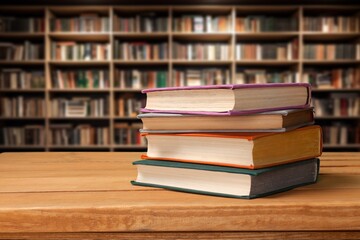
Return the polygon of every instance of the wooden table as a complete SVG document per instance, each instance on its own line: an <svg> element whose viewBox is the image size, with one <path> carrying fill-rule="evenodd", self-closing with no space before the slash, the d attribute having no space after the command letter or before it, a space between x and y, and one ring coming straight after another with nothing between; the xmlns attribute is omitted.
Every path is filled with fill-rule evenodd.
<svg viewBox="0 0 360 240"><path fill-rule="evenodd" d="M0 239L237 239L241 237L245 239L302 239L306 238L319 239L360 239L360 153L324 153L321 159L320 177L318 183L260 199L244 200L206 196L133 186L129 182L136 177L136 168L130 164L139 157L141 153L94 153L0 153Z"/></svg>

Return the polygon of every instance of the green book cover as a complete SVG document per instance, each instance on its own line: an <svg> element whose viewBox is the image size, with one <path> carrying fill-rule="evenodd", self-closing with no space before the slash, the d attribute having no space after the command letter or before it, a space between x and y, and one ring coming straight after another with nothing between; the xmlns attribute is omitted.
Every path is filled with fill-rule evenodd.
<svg viewBox="0 0 360 240"><path fill-rule="evenodd" d="M286 191L301 186L316 182L319 170L319 159L315 158L277 166L253 170L240 168L217 166L203 164L187 163L159 160L144 160L136 161L132 164L139 166L149 166L150 168L144 171L138 168L138 179L131 182L134 185L155 187L185 192L225 197L252 199ZM246 194L233 194L233 188L242 187L250 191ZM240 180L246 183L245 185L237 185L235 180L239 175L241 179L244 176L250 176ZM225 187L232 188L229 192L221 190ZM192 184L191 181L198 181L200 179L200 184ZM190 175L186 173L186 168L191 170ZM212 186L208 189L197 186ZM216 176L220 173L225 173L219 178ZM212 187L216 185L220 186L217 190ZM173 183L175 178L179 182ZM140 174L142 179L139 179Z"/></svg>
<svg viewBox="0 0 360 240"><path fill-rule="evenodd" d="M99 70L93 70L93 88L99 88Z"/></svg>
<svg viewBox="0 0 360 240"><path fill-rule="evenodd" d="M158 73L157 71L157 76L156 87L158 88L165 87L167 86L166 82L167 78L166 80L167 76L166 78L166 72L160 71Z"/></svg>

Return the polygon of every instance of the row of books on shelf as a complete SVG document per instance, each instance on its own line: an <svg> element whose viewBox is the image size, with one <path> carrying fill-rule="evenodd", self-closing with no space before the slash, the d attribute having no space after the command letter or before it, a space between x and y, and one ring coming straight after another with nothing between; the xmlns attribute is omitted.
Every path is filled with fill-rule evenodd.
<svg viewBox="0 0 360 240"><path fill-rule="evenodd" d="M299 75L297 72L289 71L279 71L260 69L247 69L243 70L238 70L236 74L235 79L236 84L255 84L276 83L292 83L299 82Z"/></svg>
<svg viewBox="0 0 360 240"><path fill-rule="evenodd" d="M145 12L143 13L139 13L134 16L122 17L116 16L116 19L114 23L114 30L122 32L149 32L147 33L156 32L168 32L168 17L160 15L155 12Z"/></svg>
<svg viewBox="0 0 360 240"><path fill-rule="evenodd" d="M56 98L52 99L50 104L51 110L51 116L56 117L104 117L109 115L109 104L108 97L92 97L94 98L86 97L73 97L69 99L65 98Z"/></svg>
<svg viewBox="0 0 360 240"><path fill-rule="evenodd" d="M321 117L331 116L356 117L360 116L360 97L357 93L350 94L332 93L329 98L314 98L313 103L316 110L316 116Z"/></svg>
<svg viewBox="0 0 360 240"><path fill-rule="evenodd" d="M359 59L360 57L360 48L359 44L355 45L355 44L348 43L340 44L326 44L320 43L322 44L305 44L304 47L304 59L328 60L353 59Z"/></svg>
<svg viewBox="0 0 360 240"><path fill-rule="evenodd" d="M44 98L36 97L31 97L18 96L14 97L0 97L0 116L3 117L44 117L45 115L45 102Z"/></svg>
<svg viewBox="0 0 360 240"><path fill-rule="evenodd" d="M314 88L321 89L339 89L344 88L348 89L353 88L360 88L360 69L354 68L336 68L331 70L311 69L305 69L302 75L302 82L307 82L311 84Z"/></svg>
<svg viewBox="0 0 360 240"><path fill-rule="evenodd" d="M326 32L356 32L357 30L359 18L352 16L306 16L303 20L303 27L305 31Z"/></svg>
<svg viewBox="0 0 360 240"><path fill-rule="evenodd" d="M142 123L134 123L130 124L126 123L115 123L114 126L114 140L115 144L124 145L135 145L146 146L146 141L145 137L141 136L141 134L139 131L142 127Z"/></svg>
<svg viewBox="0 0 360 240"><path fill-rule="evenodd" d="M52 87L58 89L72 89L76 88L93 89L106 89L110 87L109 78L109 70L100 70L96 69L90 70L82 70L57 70L52 72L53 76L52 77Z"/></svg>
<svg viewBox="0 0 360 240"><path fill-rule="evenodd" d="M110 44L106 43L99 43L87 42L87 43L68 41L70 42L51 42L51 53L52 59L57 60L106 60L110 59Z"/></svg>
<svg viewBox="0 0 360 240"><path fill-rule="evenodd" d="M45 30L45 19L40 17L21 17L15 16L17 17L0 17L0 32L27 32L31 33L40 32L44 32Z"/></svg>
<svg viewBox="0 0 360 240"><path fill-rule="evenodd" d="M26 126L18 127L1 127L0 130L0 145L11 146L20 146L24 145L39 146L44 145L45 141L45 134L44 126L40 125L24 125Z"/></svg>
<svg viewBox="0 0 360 240"><path fill-rule="evenodd" d="M262 15L256 15L250 16L236 18L236 32L261 32L294 31L298 31L298 22L296 18L292 17L278 17Z"/></svg>
<svg viewBox="0 0 360 240"><path fill-rule="evenodd" d="M298 59L298 39L288 42L264 43L237 43L235 51L237 60L261 60L265 59L288 60ZM110 60L110 44L106 43L96 43L92 42L88 43L69 41L64 42L60 41L55 41L51 43L51 55L54 60ZM184 43L174 42L172 58L175 59L200 60L228 60L232 58L229 44L221 43ZM114 48L114 58L124 60L157 60L168 59L169 55L167 43L130 42L121 42L116 38ZM337 44L311 44L305 43L303 55L305 59L326 60L351 59L360 59L360 45L351 43ZM43 45L39 43L33 43L26 41L22 44L17 44L4 42L0 43L0 59L5 60L35 60L44 59L44 52Z"/></svg>
<svg viewBox="0 0 360 240"><path fill-rule="evenodd" d="M50 19L50 30L58 32L106 32L110 31L110 22L108 17L104 17L97 14L91 13L84 13L77 17L64 17L58 18L60 17Z"/></svg>
<svg viewBox="0 0 360 240"><path fill-rule="evenodd" d="M176 32L198 32L196 33L229 32L232 30L232 22L231 15L189 14L178 16L172 18L172 29ZM235 27L236 32L270 32L293 31L298 31L298 16L277 16L269 14L258 14L252 15L236 16ZM169 17L162 12L149 11L123 16L116 15L113 27L114 31L127 32L168 32ZM110 31L110 20L108 16L102 15L95 13L82 13L77 16L67 17L54 17L50 19L50 30L60 32L106 32ZM358 17L345 15L327 15L321 14L320 16L312 15L303 17L303 31L329 32L353 32L357 31L358 25ZM45 26L45 17L32 17L2 16L0 19L0 32L44 32Z"/></svg>
<svg viewBox="0 0 360 240"><path fill-rule="evenodd" d="M52 99L51 104L51 116L56 117L101 117L108 116L108 104L105 98L92 99L83 97L74 97L71 99L66 99L60 98ZM334 116L353 117L360 116L360 97L356 94L338 94L333 93L329 98L314 98L313 101L316 111L316 116L320 117L327 116ZM44 99L32 97L16 96L18 97L4 97L0 98L0 116L5 117L45 117L45 106ZM137 97L133 95L124 95L116 99L115 104L115 115L121 117L136 117L141 108L145 106L145 102L143 98ZM199 86L194 83L190 86Z"/></svg>
<svg viewBox="0 0 360 240"><path fill-rule="evenodd" d="M65 146L78 145L82 146L95 145L109 145L110 141L110 134L109 127L95 127L88 124L82 124L74 126L73 124L50 124L49 144L57 146Z"/></svg>
<svg viewBox="0 0 360 240"><path fill-rule="evenodd" d="M124 60L157 60L168 59L169 55L168 50L168 44L164 42L160 43L135 42L120 42L117 38L114 43L114 58Z"/></svg>
<svg viewBox="0 0 360 240"><path fill-rule="evenodd" d="M44 59L44 48L43 44L39 43L33 43L29 41L24 41L24 43L16 43L4 42L0 42L0 60L35 60Z"/></svg>
<svg viewBox="0 0 360 240"><path fill-rule="evenodd" d="M298 40L296 39L290 42L278 43L236 43L236 60L264 60L268 59L281 60L289 60L298 59Z"/></svg>
<svg viewBox="0 0 360 240"><path fill-rule="evenodd" d="M49 143L54 146L70 146L109 145L109 127L96 127L82 124L74 126L73 124L54 124L50 126ZM45 133L44 126L40 125L26 125L19 127L4 127L0 128L0 145L11 146L22 146L26 145L35 146L43 146L45 142ZM324 144L336 145L359 144L360 142L360 126L349 126L339 123L322 127ZM142 125L137 123L129 125L125 123L116 123L114 126L114 140L115 144L124 145L131 145L146 146L146 139L138 132Z"/></svg>
<svg viewBox="0 0 360 240"><path fill-rule="evenodd" d="M355 126L351 126L345 125L339 122L332 125L324 126L322 126L323 134L323 140L324 144L335 145L340 145L344 146L348 144L359 144L360 142L360 125Z"/></svg>
<svg viewBox="0 0 360 240"><path fill-rule="evenodd" d="M93 146L110 145L110 132L109 127L98 126L94 126L87 124L81 124L77 125L73 124L51 124L49 127L50 132L47 140L50 146ZM44 146L45 142L45 130L43 125L26 125L20 127L16 126L12 127L4 127L0 129L0 145L11 146ZM143 125L140 123L134 123L130 124L124 123L115 123L114 128L114 143L120 145L131 145L146 146L146 139L140 134L139 130Z"/></svg>
<svg viewBox="0 0 360 240"><path fill-rule="evenodd" d="M122 70L116 69L115 71L114 88L128 89L126 88L135 89L153 88L157 87L167 87L168 76L167 71L144 70L133 69L129 70Z"/></svg>
<svg viewBox="0 0 360 240"><path fill-rule="evenodd" d="M204 69L177 69L173 71L173 86L177 87L186 86L195 86L207 85L230 84L230 69L212 68L206 68Z"/></svg>
<svg viewBox="0 0 360 240"><path fill-rule="evenodd" d="M171 86L191 86L221 84L229 84L231 79L230 74L230 70L226 68L189 68L183 69L179 68L173 70L172 82L168 84L168 75L167 71L156 70L132 69L127 70L119 69L115 69L114 88L123 89L134 89L157 88ZM238 69L235 76L235 84L260 83L283 83L308 82L316 89L343 89L360 88L360 70L356 68L336 68L331 70L317 69L305 69L300 80L299 73L295 71L257 68L252 68L248 69ZM96 69L89 70L85 69L78 69L74 70L52 70L52 89L110 89L109 71ZM0 72L0 88L13 90L18 89L45 89L44 72L18 69L2 69Z"/></svg>
<svg viewBox="0 0 360 240"><path fill-rule="evenodd" d="M172 20L173 26L173 32L189 32L201 33L224 32L230 32L232 28L231 19L231 15L226 16L206 15L183 15L178 17L174 17L173 22Z"/></svg>
<svg viewBox="0 0 360 240"><path fill-rule="evenodd" d="M44 89L45 87L45 80L44 73L43 71L31 70L25 70L17 68L5 68L0 70L0 89Z"/></svg>
<svg viewBox="0 0 360 240"><path fill-rule="evenodd" d="M128 94L118 97L115 101L115 115L119 117L135 117L139 114L141 107L142 109L145 105L145 100L144 98L140 96L140 97Z"/></svg>
<svg viewBox="0 0 360 240"><path fill-rule="evenodd" d="M232 58L231 56L230 49L229 45L224 43L192 43L188 44L184 43L176 43L176 41L173 45L173 59L199 60L228 60Z"/></svg>

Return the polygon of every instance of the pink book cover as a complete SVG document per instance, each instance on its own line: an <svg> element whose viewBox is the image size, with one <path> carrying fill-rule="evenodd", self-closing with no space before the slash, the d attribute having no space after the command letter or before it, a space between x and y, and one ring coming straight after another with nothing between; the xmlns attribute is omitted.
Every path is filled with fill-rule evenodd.
<svg viewBox="0 0 360 240"><path fill-rule="evenodd" d="M300 109L310 107L311 95L311 85L307 83L270 83L268 84L248 84L210 85L202 86L180 87L154 88L142 90L142 93L154 92L159 91L167 91L190 90L218 89L240 89L255 88L294 87L305 87L307 90L307 98L304 103L305 104L294 106L289 106L272 108L260 109L256 109L240 111L232 110L219 112L201 111L189 111L167 110L161 110L142 108L140 112L147 113L172 113L185 114L208 115L236 115L253 114L262 112L282 110L291 109Z"/></svg>

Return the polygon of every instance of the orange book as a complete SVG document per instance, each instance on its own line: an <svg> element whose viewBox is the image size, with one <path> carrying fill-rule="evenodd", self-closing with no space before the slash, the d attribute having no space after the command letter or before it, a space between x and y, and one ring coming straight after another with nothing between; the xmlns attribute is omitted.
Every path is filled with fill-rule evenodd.
<svg viewBox="0 0 360 240"><path fill-rule="evenodd" d="M282 133L204 133L160 134L150 133L144 134L148 142L148 149L147 154L142 156L143 159L170 160L184 162L201 163L215 165L239 167L253 169L261 168L293 162L320 156L322 152L322 134L320 126L313 125Z"/></svg>
<svg viewBox="0 0 360 240"><path fill-rule="evenodd" d="M244 32L244 18L237 18L236 21L236 32Z"/></svg>

